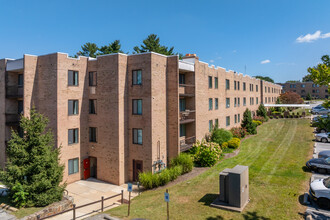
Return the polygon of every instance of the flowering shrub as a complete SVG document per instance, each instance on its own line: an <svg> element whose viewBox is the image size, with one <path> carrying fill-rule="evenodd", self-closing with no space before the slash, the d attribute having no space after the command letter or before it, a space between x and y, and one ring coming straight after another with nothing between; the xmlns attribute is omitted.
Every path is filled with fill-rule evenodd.
<svg viewBox="0 0 330 220"><path fill-rule="evenodd" d="M230 130L233 136L233 137L240 138L240 139L245 137L247 134L247 132L245 128L239 127L235 127Z"/></svg>
<svg viewBox="0 0 330 220"><path fill-rule="evenodd" d="M234 138L229 141L228 142L228 147L230 148L237 149L240 145L240 139L238 138Z"/></svg>
<svg viewBox="0 0 330 220"><path fill-rule="evenodd" d="M253 120L257 121L261 121L262 123L266 121L264 117L260 116L255 116L254 115Z"/></svg>
<svg viewBox="0 0 330 220"><path fill-rule="evenodd" d="M257 126L261 125L263 123L261 121L257 120L253 120L252 122L256 124L257 124Z"/></svg>
<svg viewBox="0 0 330 220"><path fill-rule="evenodd" d="M209 167L215 165L216 162L220 159L221 153L221 148L219 144L211 142L207 142L204 138L201 142L197 141L193 146L190 151L194 156L194 162L198 165L204 167Z"/></svg>

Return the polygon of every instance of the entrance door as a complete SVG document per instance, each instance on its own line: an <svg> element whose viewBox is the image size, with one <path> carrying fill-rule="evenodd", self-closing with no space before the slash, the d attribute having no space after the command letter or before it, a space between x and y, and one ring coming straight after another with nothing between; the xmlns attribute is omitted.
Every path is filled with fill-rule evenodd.
<svg viewBox="0 0 330 220"><path fill-rule="evenodd" d="M90 160L90 177L97 178L97 158L95 157L91 157L89 158Z"/></svg>
<svg viewBox="0 0 330 220"><path fill-rule="evenodd" d="M84 178L85 180L89 178L90 176L90 160L91 159L88 158L84 159L83 163L84 173Z"/></svg>
<svg viewBox="0 0 330 220"><path fill-rule="evenodd" d="M143 161L139 160L133 160L133 181L138 181L138 177L140 172L143 172Z"/></svg>

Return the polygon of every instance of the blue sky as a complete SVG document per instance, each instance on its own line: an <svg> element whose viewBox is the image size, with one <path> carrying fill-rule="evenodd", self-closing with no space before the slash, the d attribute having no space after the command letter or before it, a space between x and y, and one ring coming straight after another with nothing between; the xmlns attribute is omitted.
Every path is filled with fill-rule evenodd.
<svg viewBox="0 0 330 220"><path fill-rule="evenodd" d="M71 55L75 54L85 42L94 42L99 45L104 45L117 39L121 40L123 51L132 52L134 46L139 45L149 34L154 33L159 36L162 44L175 47L175 51L182 53L196 53L202 61L239 72L246 73L252 76L257 75L271 76L276 82L282 82L288 80L298 80L307 74L306 69L318 63L322 55L330 53L330 0L251 0L183 1L177 0L155 1L109 1L73 1L69 0L45 1L14 1L0 0L0 18L2 22L0 32L0 58L20 58L24 54L40 55L55 52L65 52Z"/></svg>

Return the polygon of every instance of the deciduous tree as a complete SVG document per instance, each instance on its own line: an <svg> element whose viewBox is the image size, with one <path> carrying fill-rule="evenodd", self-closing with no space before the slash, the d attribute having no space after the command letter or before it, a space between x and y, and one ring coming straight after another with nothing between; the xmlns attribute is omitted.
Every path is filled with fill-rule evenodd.
<svg viewBox="0 0 330 220"><path fill-rule="evenodd" d="M291 91L287 91L287 92L280 94L280 101L284 104L302 104L303 102L303 101L300 95L296 93Z"/></svg>

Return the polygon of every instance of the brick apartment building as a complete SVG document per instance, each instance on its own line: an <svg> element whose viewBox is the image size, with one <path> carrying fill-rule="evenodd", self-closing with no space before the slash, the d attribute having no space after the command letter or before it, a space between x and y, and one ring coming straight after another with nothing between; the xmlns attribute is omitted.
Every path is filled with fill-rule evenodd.
<svg viewBox="0 0 330 220"><path fill-rule="evenodd" d="M309 94L315 99L325 99L329 98L328 86L320 86L311 82L297 82L295 83L280 83L278 84L282 86L283 93L288 92L286 91L291 91L295 92L301 96L303 98L307 98L305 97Z"/></svg>
<svg viewBox="0 0 330 220"><path fill-rule="evenodd" d="M260 103L274 103L281 92L281 86L230 71L201 62L195 55L189 55L179 61L178 56L166 56L155 53L149 53L128 55L124 54L113 54L90 58L85 57L71 58L61 52L40 56L25 55L22 59L13 60L9 59L0 59L0 161L3 168L6 158L5 153L6 143L10 138L11 128L18 129L19 112L27 116L33 106L49 119L49 127L53 130L56 147L61 146L61 162L65 165L64 180L68 183L91 177L119 185L136 179L139 171L155 171L167 165L167 161L190 147L196 139L201 140L214 125L228 129L239 126L246 108L255 113Z"/></svg>

